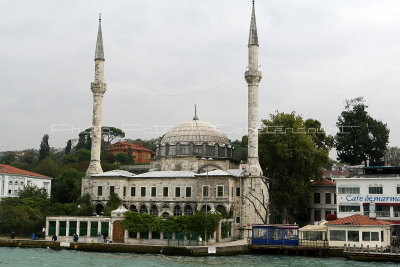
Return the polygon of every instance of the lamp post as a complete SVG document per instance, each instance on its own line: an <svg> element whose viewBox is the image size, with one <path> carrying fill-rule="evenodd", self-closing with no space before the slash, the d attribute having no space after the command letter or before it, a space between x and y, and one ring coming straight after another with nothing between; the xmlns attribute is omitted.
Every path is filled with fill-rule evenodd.
<svg viewBox="0 0 400 267"><path fill-rule="evenodd" d="M206 165L206 177L207 193L205 209L206 211L206 219L205 236L205 244L207 247L207 223L208 205L208 198L210 195L210 191L208 177L208 168ZM204 165L207 160L209 160L210 161L214 159L210 158L212 157L208 158L203 157L202 160L204 160Z"/></svg>

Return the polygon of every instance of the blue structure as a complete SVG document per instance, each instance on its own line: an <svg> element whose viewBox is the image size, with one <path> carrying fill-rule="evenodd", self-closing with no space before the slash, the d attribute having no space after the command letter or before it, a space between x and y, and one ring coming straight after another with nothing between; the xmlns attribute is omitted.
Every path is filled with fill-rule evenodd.
<svg viewBox="0 0 400 267"><path fill-rule="evenodd" d="M276 245L295 246L299 246L299 229L298 225L253 225L252 230L252 244L257 245Z"/></svg>

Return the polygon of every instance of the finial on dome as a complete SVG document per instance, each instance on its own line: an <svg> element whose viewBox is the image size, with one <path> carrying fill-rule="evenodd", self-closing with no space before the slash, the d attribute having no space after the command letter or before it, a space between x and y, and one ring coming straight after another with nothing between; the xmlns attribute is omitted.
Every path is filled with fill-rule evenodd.
<svg viewBox="0 0 400 267"><path fill-rule="evenodd" d="M197 116L197 105L195 105L195 114L193 120L199 120Z"/></svg>

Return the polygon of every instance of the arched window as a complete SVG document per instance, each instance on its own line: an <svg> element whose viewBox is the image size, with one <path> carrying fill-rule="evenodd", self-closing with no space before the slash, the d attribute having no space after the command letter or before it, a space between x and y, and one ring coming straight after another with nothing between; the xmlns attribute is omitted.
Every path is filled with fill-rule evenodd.
<svg viewBox="0 0 400 267"><path fill-rule="evenodd" d="M225 219L226 217L227 219L228 215L226 208L222 205L219 205L216 207L216 211L220 213Z"/></svg>
<svg viewBox="0 0 400 267"><path fill-rule="evenodd" d="M147 208L145 205L141 205L140 208L140 213L148 213Z"/></svg>
<svg viewBox="0 0 400 267"><path fill-rule="evenodd" d="M104 209L104 208L103 204L99 203L96 205L96 214L100 215L101 213Z"/></svg>
<svg viewBox="0 0 400 267"><path fill-rule="evenodd" d="M171 145L170 147L169 145L169 151L168 155L172 156L176 155L176 146L175 145Z"/></svg>
<svg viewBox="0 0 400 267"><path fill-rule="evenodd" d="M176 216L181 216L182 214L182 210L180 206L178 205L177 204L174 208L173 215Z"/></svg>
<svg viewBox="0 0 400 267"><path fill-rule="evenodd" d="M169 209L171 207L169 205L165 204L161 207L164 209Z"/></svg>
<svg viewBox="0 0 400 267"><path fill-rule="evenodd" d="M163 220L164 219L167 219L168 218L170 214L168 212L164 212L162 215Z"/></svg>
<svg viewBox="0 0 400 267"><path fill-rule="evenodd" d="M132 204L131 206L130 204L130 211L138 212L136 205Z"/></svg>
<svg viewBox="0 0 400 267"><path fill-rule="evenodd" d="M180 155L189 155L189 145L180 145Z"/></svg>
<svg viewBox="0 0 400 267"><path fill-rule="evenodd" d="M153 215L158 216L158 209L156 205L151 205L150 210L150 214Z"/></svg>
<svg viewBox="0 0 400 267"><path fill-rule="evenodd" d="M206 206L207 208L207 212L210 212L211 211L211 207L208 205L203 205L201 209L204 210L206 210Z"/></svg>
<svg viewBox="0 0 400 267"><path fill-rule="evenodd" d="M190 205L186 205L184 208L184 214L187 215L193 215L193 209Z"/></svg>

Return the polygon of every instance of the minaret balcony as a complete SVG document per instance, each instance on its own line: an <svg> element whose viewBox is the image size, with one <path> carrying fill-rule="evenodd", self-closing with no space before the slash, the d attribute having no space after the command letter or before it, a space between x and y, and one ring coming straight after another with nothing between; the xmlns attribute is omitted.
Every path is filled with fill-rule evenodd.
<svg viewBox="0 0 400 267"><path fill-rule="evenodd" d="M252 77L250 76L258 77L262 77L262 72L260 71L245 71L245 77Z"/></svg>
<svg viewBox="0 0 400 267"><path fill-rule="evenodd" d="M262 72L260 71L246 71L244 77L245 75L245 79L248 84L259 83L262 77Z"/></svg>

